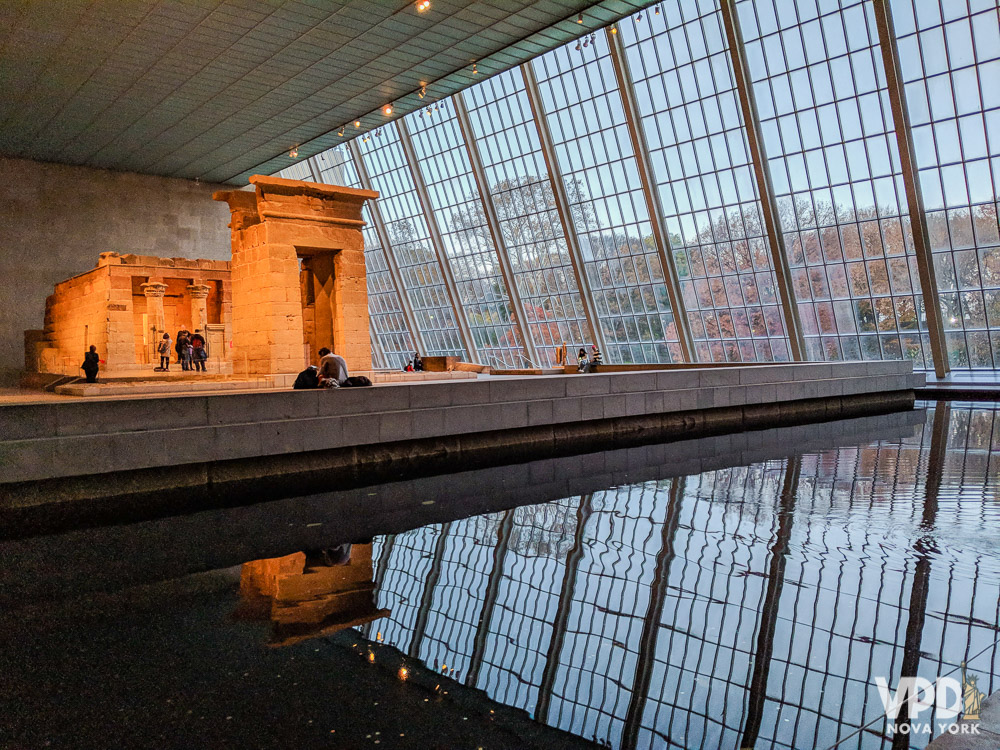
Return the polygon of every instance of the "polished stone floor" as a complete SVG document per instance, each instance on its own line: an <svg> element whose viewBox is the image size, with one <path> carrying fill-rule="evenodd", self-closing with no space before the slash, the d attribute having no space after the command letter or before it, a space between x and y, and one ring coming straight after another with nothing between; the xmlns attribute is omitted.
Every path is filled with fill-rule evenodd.
<svg viewBox="0 0 1000 750"><path fill-rule="evenodd" d="M410 495L407 516L367 523L323 515L322 496L0 544L0 715L0 747L368 747L559 747L586 740L599 747L922 748L932 734L890 739L877 678L971 676L985 695L1000 687L1000 413L996 404L938 402L913 413L761 433L759 456L745 450L698 464L682 446L676 463L645 449L549 462L527 477L515 467L360 489L357 498ZM350 566L368 565L368 584L345 583L343 542L353 541ZM470 515L476 494L492 498L498 510ZM588 474L577 486L559 473Z"/></svg>

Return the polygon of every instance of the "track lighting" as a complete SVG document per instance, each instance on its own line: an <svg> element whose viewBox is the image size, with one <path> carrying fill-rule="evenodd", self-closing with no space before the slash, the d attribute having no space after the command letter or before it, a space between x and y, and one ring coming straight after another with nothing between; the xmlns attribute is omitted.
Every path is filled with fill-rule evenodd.
<svg viewBox="0 0 1000 750"><path fill-rule="evenodd" d="M338 132L338 136L343 137L344 135L345 130L345 126L341 126Z"/></svg>
<svg viewBox="0 0 1000 750"><path fill-rule="evenodd" d="M298 149L296 145L289 150L289 157L294 159L298 157Z"/></svg>
<svg viewBox="0 0 1000 750"><path fill-rule="evenodd" d="M419 91L418 95L420 99L423 99L426 95L426 85L422 85Z"/></svg>

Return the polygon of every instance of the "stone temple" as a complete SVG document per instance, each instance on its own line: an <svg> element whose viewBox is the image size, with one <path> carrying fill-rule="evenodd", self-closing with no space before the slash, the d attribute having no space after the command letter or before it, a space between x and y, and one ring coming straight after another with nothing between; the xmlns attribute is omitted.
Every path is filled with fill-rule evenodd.
<svg viewBox="0 0 1000 750"><path fill-rule="evenodd" d="M371 355L361 212L364 201L378 196L375 192L259 176L250 179L256 191L236 190L216 193L214 197L230 205L233 261L157 257L103 252L95 268L58 284L46 303L45 329L25 331L26 371L78 375L82 353L94 344L104 362L104 376L149 373L158 362L157 345L166 331L174 342L180 329L203 334L209 349L209 372L251 376L293 375L318 358L318 349L330 345L345 357L352 371L371 369Z"/></svg>

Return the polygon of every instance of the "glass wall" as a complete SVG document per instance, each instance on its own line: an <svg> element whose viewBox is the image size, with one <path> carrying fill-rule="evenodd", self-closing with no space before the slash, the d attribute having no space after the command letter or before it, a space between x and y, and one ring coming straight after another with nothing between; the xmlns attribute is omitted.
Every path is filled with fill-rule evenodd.
<svg viewBox="0 0 1000 750"><path fill-rule="evenodd" d="M606 30L584 36L531 62L540 93L533 112L521 68L480 81L464 92L474 144L465 144L450 99L406 116L419 164L408 165L392 123L360 139L359 148L379 197L385 232L366 230L374 335L393 366L422 339L427 353L465 356L451 299L461 303L481 360L495 367L550 366L564 341L572 350L594 342L586 310L596 315L609 362L680 362L680 339L693 340L697 361L787 361L791 354L782 304L798 310L808 360L911 359L917 369L933 369L924 297L942 306L948 358L953 369L1000 369L1000 92L1000 20L996 0L890 0L938 287L922 293L887 82L872 0L735 0L766 163L757 165L749 151L741 97L719 0L683 3L655 3ZM783 301L772 268L776 250L765 229L755 172L770 174L794 297ZM435 249L410 177L419 168L444 247ZM397 264L420 334L409 338L388 267ZM355 185L357 181L342 161L320 154L322 180ZM617 55L638 114L638 124L628 122L613 62ZM683 319L673 316L663 275L674 272L687 311ZM656 248L648 207L658 204L670 247ZM549 174L537 123L547 126L559 175ZM651 166L654 195L645 196L636 163L639 157ZM479 159L492 209L487 211L473 176ZM561 178L570 206L561 218L552 185ZM456 286L450 295L437 252L447 259ZM518 294L506 288L500 258L508 263ZM521 334L531 340L539 361L531 362ZM673 270L660 267L663 253L670 253ZM284 174L304 176L309 170L298 165Z"/></svg>
<svg viewBox="0 0 1000 750"><path fill-rule="evenodd" d="M774 0L741 1L737 4L768 158L810 359L913 359L918 367L931 367L929 341L923 331L925 321L894 132L873 8L860 0L843 0L838 8L823 13L812 3L796 5Z"/></svg>
<svg viewBox="0 0 1000 750"><path fill-rule="evenodd" d="M456 284L459 300L464 307L477 349L488 365L503 368L520 368L528 364L517 327L512 317L510 302L499 265L497 253L485 216L463 138L455 117L453 103L446 101L434 107L429 107L406 118L418 162Z"/></svg>
<svg viewBox="0 0 1000 750"><path fill-rule="evenodd" d="M558 214L554 195L520 70L513 69L475 86L464 93L490 191L522 301L525 308L523 318L544 365L554 363L556 347L565 342L573 349L592 342L563 227Z"/></svg>
<svg viewBox="0 0 1000 750"><path fill-rule="evenodd" d="M924 203L933 250L949 359L953 368L1000 368L1000 235L997 218L1000 189L1000 22L996 2L961 2L930 0L892 0L892 9Z"/></svg>
<svg viewBox="0 0 1000 750"><path fill-rule="evenodd" d="M442 273L419 202L406 159L395 127L390 125L360 140L359 149L366 164L372 188L380 193L379 206L389 244L401 274L404 286L427 350L425 354L465 356L453 309L450 302Z"/></svg>
<svg viewBox="0 0 1000 750"><path fill-rule="evenodd" d="M715 3L665 3L660 14L647 14L643 20L633 18L619 25L626 47L631 74L690 325L699 361L778 361L790 359L751 163L721 17Z"/></svg>
<svg viewBox="0 0 1000 750"><path fill-rule="evenodd" d="M594 295L610 361L622 363L682 362L677 334L634 155L605 35L601 34L561 48L535 60L533 66L559 166L571 208L571 213L590 287Z"/></svg>

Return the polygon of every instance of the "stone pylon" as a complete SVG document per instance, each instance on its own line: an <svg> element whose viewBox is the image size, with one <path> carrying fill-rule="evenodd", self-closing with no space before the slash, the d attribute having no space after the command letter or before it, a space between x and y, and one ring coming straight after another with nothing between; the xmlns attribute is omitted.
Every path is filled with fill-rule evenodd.
<svg viewBox="0 0 1000 750"><path fill-rule="evenodd" d="M249 180L256 190L216 192L214 199L227 202L231 208L232 256L231 262L233 349L234 369L238 374L245 366L249 374L286 374L298 372L305 366L300 259L307 259L314 274L315 314L324 318L315 327L320 340L306 342L314 357L316 349L326 345L346 358L350 370L368 370L372 366L361 212L365 200L377 198L377 192L255 175Z"/></svg>

